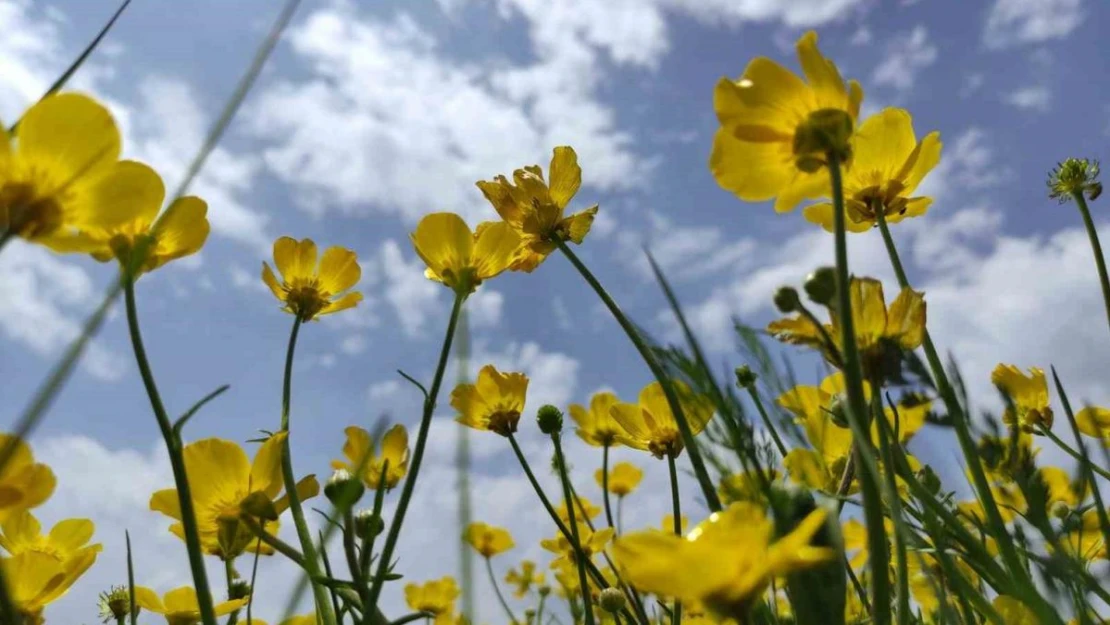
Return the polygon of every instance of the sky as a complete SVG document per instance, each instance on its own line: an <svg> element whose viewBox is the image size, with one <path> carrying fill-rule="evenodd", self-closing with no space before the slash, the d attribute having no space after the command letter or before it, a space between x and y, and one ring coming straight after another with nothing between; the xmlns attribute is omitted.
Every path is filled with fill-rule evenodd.
<svg viewBox="0 0 1110 625"><path fill-rule="evenodd" d="M189 423L186 438L219 437L242 442L278 425L282 359L291 322L258 277L276 236L288 235L355 250L363 267L361 306L303 329L294 374L291 436L297 472L326 478L349 424L370 428L382 415L416 429L421 395L395 373L399 368L425 381L432 373L451 302L449 290L427 280L406 236L424 213L449 209L475 222L497 217L473 183L533 162L546 166L555 145L572 145L579 154L584 183L571 208L600 204L599 217L579 253L630 316L663 340L677 340L676 325L641 253L646 244L668 273L697 332L723 370L740 365L731 318L760 326L773 318L772 292L833 261L832 237L795 213L776 215L769 203L745 204L717 186L706 166L716 124L711 92L719 77L738 77L749 59L763 54L795 69L793 43L806 29L817 29L821 49L865 88L864 115L895 105L911 111L918 137L937 129L945 146L941 163L919 191L935 199L927 215L893 227L912 282L926 294L930 332L941 349L956 355L977 406L998 409L988 374L998 362L1058 369L1074 403L1110 401L1104 366L1110 344L1090 248L1076 209L1048 199L1043 180L1055 162L1069 156L1105 157L1110 134L1110 67L1102 61L1110 6L1093 0L621 0L603 3L590 0L307 0L192 190L208 202L212 233L201 254L166 267L139 282L138 305L151 362L170 412L179 412L222 383L232 388ZM96 593L125 580L123 531L132 532L139 581L163 592L188 581L185 552L162 516L148 510L149 493L173 484L166 457L130 352L122 310L116 309L32 440L34 450L59 476L55 497L36 512L46 523L74 516L92 517L104 550L92 571L46 615L60 622L93 622ZM136 0L70 86L106 101L125 135L124 155L153 165L173 188L279 10L276 2ZM531 424L531 412L547 402L564 407L607 387L630 401L651 378L620 330L565 259L553 256L533 274L506 274L482 286L469 303L473 364L526 372L532 380L520 439L533 463L546 468L550 452ZM0 253L0 427L10 426L113 279L113 267L15 242ZM9 123L40 95L116 9L110 0L0 0L0 118ZM445 389L432 426L428 454L398 553L405 578L416 582L458 572L454 443L457 440ZM499 574L525 556L546 562L536 541L552 531L502 439L474 434L474 518L513 529L518 548L494 562ZM655 526L667 509L665 464L623 450L615 455L647 468L644 489L626 503L627 527ZM877 231L849 238L852 270L882 279L892 300L896 285ZM274 620L292 568L273 558L261 567L258 615ZM929 432L911 447L919 457L959 477L950 432ZM581 491L596 498L597 452L574 439L567 446ZM479 623L500 621L484 579L478 583ZM684 507L695 522L706 515L688 479ZM386 590L387 614L404 613L399 583ZM795 362L817 383L818 361L782 349ZM1095 220L1104 239L1110 230L1095 201Z"/></svg>

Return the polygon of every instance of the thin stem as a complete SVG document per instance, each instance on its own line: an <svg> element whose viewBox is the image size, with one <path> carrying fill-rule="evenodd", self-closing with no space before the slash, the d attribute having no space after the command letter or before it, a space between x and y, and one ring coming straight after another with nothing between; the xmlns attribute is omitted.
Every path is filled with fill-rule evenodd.
<svg viewBox="0 0 1110 625"><path fill-rule="evenodd" d="M367 614L373 613L376 608L399 536L404 518L414 490L424 454L437 396L442 382L465 295L456 295L446 331L439 359L430 390L426 399L422 417L408 472L387 537L380 555L377 571L372 581L371 591L365 609Z"/></svg>
<svg viewBox="0 0 1110 625"><path fill-rule="evenodd" d="M307 524L297 487L297 483L292 464L291 445L289 438L292 374L297 338L304 320L298 315L294 320L288 343L283 379L281 415L281 431L288 433L282 444L282 457L281 466L286 494L297 535L303 552L303 567L311 579L312 589L316 606L324 625L335 625L335 617L330 603L327 589L314 579L321 576L319 557L315 547L312 535Z"/></svg>
<svg viewBox="0 0 1110 625"><path fill-rule="evenodd" d="M567 512L568 522L573 540L573 547L582 595L586 625L594 625L593 609L590 603L590 593L585 564L588 559L582 549L577 524L575 518L575 505L565 464L565 459L561 446L560 433L556 431L550 435L553 442L560 479L563 489Z"/></svg>
<svg viewBox="0 0 1110 625"><path fill-rule="evenodd" d="M722 509L721 503L715 488L706 468L705 463L671 380L660 365L643 338L596 278L561 238L556 237L554 241L558 247L601 299L628 337L661 386L682 437L697 479L710 510L716 513Z"/></svg>
<svg viewBox="0 0 1110 625"><path fill-rule="evenodd" d="M856 449L857 445L854 443L850 446L849 455L844 467L838 486L836 494L838 512L842 511L847 500L847 496L850 489L851 485L855 478L856 456Z"/></svg>
<svg viewBox="0 0 1110 625"><path fill-rule="evenodd" d="M891 448L893 434L889 432L883 409L882 395L879 391L881 384L881 380L873 380L872 385L875 390L872 395L872 418L877 425L881 457L885 466L883 476L886 480L888 499L887 503L895 528L894 536L896 579L896 620L899 625L909 625L910 615L908 566L906 542L907 530L903 521L901 503L897 490L897 485L893 468L893 458Z"/></svg>
<svg viewBox="0 0 1110 625"><path fill-rule="evenodd" d="M509 618L511 624L522 623L518 621L503 595L492 569L491 558L486 557L485 562L486 568L490 582L494 589L497 597L502 607Z"/></svg>
<svg viewBox="0 0 1110 625"><path fill-rule="evenodd" d="M610 445L603 445L603 452L602 481L603 501L607 522L610 528L614 528L614 521L610 503L609 482L609 467Z"/></svg>
<svg viewBox="0 0 1110 625"><path fill-rule="evenodd" d="M872 469L874 463L867 463L873 453L866 422L867 416L859 354L854 327L847 250L846 223L841 170L838 156L831 151L827 156L834 208L837 301L836 314L840 323L843 367L849 404L848 419L855 442L855 455L862 468L860 483L870 552L869 566L872 572L872 599L874 622L878 625L889 625L891 619L890 606L890 582L887 574L890 556L886 540L878 477Z"/></svg>
<svg viewBox="0 0 1110 625"><path fill-rule="evenodd" d="M362 571L355 543L354 515L349 504L343 512L343 524L342 541L344 553L355 588L364 606L368 604L369 589Z"/></svg>
<svg viewBox="0 0 1110 625"><path fill-rule="evenodd" d="M246 621L247 625L252 625L252 607L256 592L256 584L259 560L260 558L260 548L263 540L259 538L256 544L252 566L250 585L250 594L248 598L248 602L246 608Z"/></svg>
<svg viewBox="0 0 1110 625"><path fill-rule="evenodd" d="M668 453L667 457L670 479L672 500L673 528L674 533L677 537L682 535L682 519L677 469L674 455ZM682 603L676 598L673 605L672 620L672 625L680 625L682 613Z"/></svg>
<svg viewBox="0 0 1110 625"><path fill-rule="evenodd" d="M762 403L754 384L746 388L755 405L767 430L770 434L781 456L785 458L788 452L787 449L772 423L769 416Z"/></svg>
<svg viewBox="0 0 1110 625"><path fill-rule="evenodd" d="M318 541L321 547L319 551L325 575L329 578L334 578L327 550L325 546L326 542L322 531L318 531ZM333 610L336 615L337 624L342 625L344 618L345 610L345 606L340 606L336 589L332 588L328 588Z"/></svg>
<svg viewBox="0 0 1110 625"><path fill-rule="evenodd" d="M293 547L279 538L269 533L256 521L252 518L247 516L241 516L240 519L261 541L288 558L303 569L307 570L304 556Z"/></svg>
<svg viewBox="0 0 1110 625"><path fill-rule="evenodd" d="M617 519L616 534L619 535L622 533L623 525L622 520L623 504L624 496L619 496L617 504Z"/></svg>
<svg viewBox="0 0 1110 625"><path fill-rule="evenodd" d="M1110 480L1110 472L1098 466L1082 455L1066 443L1048 428L1040 427L1038 432L1044 435L1054 442L1057 446L1075 459L1080 462L1081 467L1087 466L1095 473L1105 479Z"/></svg>
<svg viewBox="0 0 1110 625"><path fill-rule="evenodd" d="M1082 191L1076 191L1071 194L1075 200L1083 219L1094 255L1097 268L1107 315L1110 323L1110 276L1108 276L1107 268L1095 225L1093 221L1085 198Z"/></svg>
<svg viewBox="0 0 1110 625"><path fill-rule="evenodd" d="M201 620L206 625L216 625L216 619L201 546L192 497L182 451L181 441L174 436L171 423L160 396L144 347L140 330L134 290L134 277L122 274L125 295L126 311L130 336L139 371L166 446L175 482L181 514L181 519Z"/></svg>
<svg viewBox="0 0 1110 625"><path fill-rule="evenodd" d="M237 575L234 569L233 562L231 559L225 559L224 562L227 585L228 599L232 599L233 593L233 583L237 577ZM237 624L239 611L237 610L229 615L226 625L233 625Z"/></svg>
<svg viewBox="0 0 1110 625"><path fill-rule="evenodd" d="M371 532L369 538L363 540L359 561L360 571L363 579L369 581L370 569L373 556L373 550L375 545L378 532ZM374 501L372 511L373 518L380 520L386 491L385 484L389 469L389 460L384 460L380 475L378 487L375 493Z"/></svg>
<svg viewBox="0 0 1110 625"><path fill-rule="evenodd" d="M545 604L545 602L547 595L545 594L541 594L537 609L535 623L537 625L542 625L543 621L542 621Z"/></svg>
<svg viewBox="0 0 1110 625"><path fill-rule="evenodd" d="M137 621L137 614L135 594L135 589L134 570L129 532L125 530L125 536L128 576L128 595L129 619L130 625L136 625Z"/></svg>

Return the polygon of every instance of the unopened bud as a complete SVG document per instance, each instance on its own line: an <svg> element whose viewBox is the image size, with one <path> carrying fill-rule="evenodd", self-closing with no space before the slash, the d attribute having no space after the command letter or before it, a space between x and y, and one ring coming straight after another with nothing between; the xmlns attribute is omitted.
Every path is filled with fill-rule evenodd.
<svg viewBox="0 0 1110 625"><path fill-rule="evenodd" d="M849 428L848 412L848 398L842 393L838 393L831 398L828 405L825 409L833 423L840 427Z"/></svg>
<svg viewBox="0 0 1110 625"><path fill-rule="evenodd" d="M228 595L229 600L234 600L245 599L250 596L252 589L248 581L244 579L235 579L230 583Z"/></svg>
<svg viewBox="0 0 1110 625"><path fill-rule="evenodd" d="M544 597L548 596L551 592L551 587L545 584L538 586L537 592L540 596Z"/></svg>
<svg viewBox="0 0 1110 625"><path fill-rule="evenodd" d="M563 414L558 408L549 404L541 407L537 414L537 419L540 430L545 434L554 434L561 431L563 423Z"/></svg>
<svg viewBox="0 0 1110 625"><path fill-rule="evenodd" d="M371 539L381 534L384 529L384 522L382 518L370 510L362 510L354 515L354 525L357 536L364 541Z"/></svg>
<svg viewBox="0 0 1110 625"><path fill-rule="evenodd" d="M351 506L361 498L365 491L365 487L360 480L354 477L346 469L337 469L324 486L324 494L335 506Z"/></svg>
<svg viewBox="0 0 1110 625"><path fill-rule="evenodd" d="M1064 501L1055 501L1050 508L1050 514L1057 519L1064 519L1070 514L1071 510L1069 506Z"/></svg>
<svg viewBox="0 0 1110 625"><path fill-rule="evenodd" d="M624 609L626 605L626 600L624 594L618 589L610 587L601 591L598 603L603 610L615 614Z"/></svg>
<svg viewBox="0 0 1110 625"><path fill-rule="evenodd" d="M809 299L815 303L827 306L832 302L836 295L836 276L835 269L830 266L821 267L810 273L805 282L803 287Z"/></svg>
<svg viewBox="0 0 1110 625"><path fill-rule="evenodd" d="M754 386L758 378L757 374L747 365L743 365L736 368L735 373L738 386L745 389L750 388Z"/></svg>
<svg viewBox="0 0 1110 625"><path fill-rule="evenodd" d="M775 293L773 299L774 304L779 311L785 314L793 313L799 310L800 306L800 301L798 293L793 287L783 286L778 289Z"/></svg>

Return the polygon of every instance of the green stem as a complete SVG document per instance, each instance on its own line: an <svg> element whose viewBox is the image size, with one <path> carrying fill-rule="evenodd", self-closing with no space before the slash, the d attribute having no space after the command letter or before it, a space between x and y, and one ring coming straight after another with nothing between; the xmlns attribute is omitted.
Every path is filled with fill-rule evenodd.
<svg viewBox="0 0 1110 625"><path fill-rule="evenodd" d="M365 609L368 615L375 611L389 568L393 552L399 539L403 521L413 494L424 454L436 401L442 382L459 318L466 295L457 294L453 305L432 384L426 397L421 421L408 472L379 560L377 571L372 581L371 591Z"/></svg>
<svg viewBox="0 0 1110 625"><path fill-rule="evenodd" d="M1108 318L1110 322L1110 276L1108 276L1107 268L1095 225L1093 221L1085 198L1081 190L1072 193L1083 219L1094 255L1099 276L1103 297Z"/></svg>
<svg viewBox="0 0 1110 625"><path fill-rule="evenodd" d="M682 519L677 471L675 457L672 453L667 455L671 489L673 522L673 531L676 536L682 536ZM672 620L672 625L680 625L682 614L682 603L676 598L673 605Z"/></svg>
<svg viewBox="0 0 1110 625"><path fill-rule="evenodd" d="M706 468L705 463L671 380L660 365L643 338L596 278L561 238L555 238L554 242L600 298L631 341L655 378L660 384L681 434L697 479L710 510L716 513L722 509L718 495Z"/></svg>
<svg viewBox="0 0 1110 625"><path fill-rule="evenodd" d="M130 336L140 374L165 443L174 477L180 509L182 526L201 619L204 625L216 625L216 619L201 546L192 497L182 451L181 441L174 436L171 422L159 394L143 343L140 330L134 290L134 277L125 274L120 277L124 284L126 311Z"/></svg>
<svg viewBox="0 0 1110 625"><path fill-rule="evenodd" d="M843 198L842 177L838 155L831 152L827 155L834 209L837 302L836 313L840 322L843 368L849 402L848 419L855 443L855 453L860 470L860 483L870 552L869 565L872 572L872 600L874 623L878 625L889 625L891 619L890 606L890 583L888 575L890 556L886 539L878 477L873 470L873 449L866 424L867 412L862 383L862 373L852 311L846 235L846 218Z"/></svg>
<svg viewBox="0 0 1110 625"><path fill-rule="evenodd" d="M225 559L224 561L226 581L227 580L228 599L232 599L233 587L233 583L237 576L233 565L233 561L229 559ZM229 615L226 625L235 625L238 621L239 610L236 610Z"/></svg>
<svg viewBox="0 0 1110 625"><path fill-rule="evenodd" d="M767 430L770 434L781 456L785 458L788 452L787 449L772 423L770 418L762 403L754 384L746 388L755 405Z"/></svg>
<svg viewBox="0 0 1110 625"><path fill-rule="evenodd" d="M1092 471L1105 479L1110 480L1110 473L1092 462L1089 458L1085 458L1078 452L1067 444L1048 428L1040 427L1037 432L1045 435L1057 445L1061 449L1078 461L1080 462L1080 466L1085 468L1089 467Z"/></svg>
<svg viewBox="0 0 1110 625"><path fill-rule="evenodd" d="M900 625L910 625L910 602L906 538L908 530L903 520L900 496L898 495L891 448L892 433L888 432L888 425L884 416L882 396L880 392L881 380L875 380L871 383L875 390L872 395L872 418L877 425L880 450L884 465L883 477L887 480L888 506L895 529L893 539L895 551L896 583L896 622Z"/></svg>
<svg viewBox="0 0 1110 625"><path fill-rule="evenodd" d="M506 601L498 584L492 568L491 558L486 557L485 562L489 580L494 589L499 602L510 620L510 624L516 624L520 623Z"/></svg>
<svg viewBox="0 0 1110 625"><path fill-rule="evenodd" d="M279 538L269 533L256 521L252 518L247 516L243 516L239 518L250 530L254 534L264 543L271 547L276 551L285 556L301 568L307 570L304 556L293 547Z"/></svg>
<svg viewBox="0 0 1110 625"><path fill-rule="evenodd" d="M557 431L552 433L551 437L554 447L560 480L562 484L568 517L568 523L573 539L573 547L582 595L586 625L594 625L593 609L590 603L590 591L586 571L587 557L582 549L576 519L575 506L566 469L565 458L562 450L560 433Z"/></svg>
<svg viewBox="0 0 1110 625"><path fill-rule="evenodd" d="M355 589L364 606L368 604L369 590L366 579L363 575L356 548L355 537L354 517L349 504L343 512L343 529L342 542L344 553Z"/></svg>
<svg viewBox="0 0 1110 625"><path fill-rule="evenodd" d="M536 613L535 625L543 625L543 621L542 621L546 597L546 594L541 594Z"/></svg>
<svg viewBox="0 0 1110 625"><path fill-rule="evenodd" d="M248 602L246 608L246 621L247 625L253 625L252 612L253 603L256 593L256 584L258 568L258 564L260 557L260 548L263 540L259 538L256 544L252 565L252 570L250 582L250 594L248 598Z"/></svg>
<svg viewBox="0 0 1110 625"><path fill-rule="evenodd" d="M324 573L328 578L334 579L334 577L327 550L325 546L326 542L322 531L318 531L318 544L321 546L319 551L323 567ZM336 588L328 588L333 610L336 615L336 620L338 625L343 625L346 606L340 606L338 594Z"/></svg>
<svg viewBox="0 0 1110 625"><path fill-rule="evenodd" d="M610 504L609 481L609 467L610 445L607 444L603 446L602 486L603 494L603 501L607 522L610 528L614 528L614 520Z"/></svg>
<svg viewBox="0 0 1110 625"><path fill-rule="evenodd" d="M302 548L304 568L311 581L316 608L324 625L335 625L336 618L331 605L327 589L314 580L321 576L319 558L304 513L300 497L296 489L297 484L292 464L291 445L289 437L292 372L297 339L303 320L299 315L295 318L290 335L284 369L282 397L281 428L287 435L282 445L282 459L281 466L286 494L297 535Z"/></svg>
<svg viewBox="0 0 1110 625"><path fill-rule="evenodd" d="M371 533L368 539L364 539L361 548L359 563L360 571L363 579L369 581L371 561L373 556L373 551L376 541L377 533ZM389 468L389 461L385 460L382 467L378 487L375 493L372 512L374 519L381 519L381 514L384 502L384 497L387 490L385 484Z"/></svg>
<svg viewBox="0 0 1110 625"><path fill-rule="evenodd" d="M623 504L624 496L619 496L617 504L617 511L616 518L617 516L616 534L619 535L622 533L622 518Z"/></svg>
<svg viewBox="0 0 1110 625"><path fill-rule="evenodd" d="M927 328L923 328L922 346L936 386L952 421L962 453L965 457L975 490L984 510L988 529L997 542L1003 561L1020 590L1019 594L1033 598L1041 597L1023 565L1004 523L980 461L979 453L972 438L968 421L951 385ZM875 210L877 222L901 289L911 288L882 210ZM1035 603L1035 612L1048 622L1059 623L1059 619L1046 601L1033 599Z"/></svg>

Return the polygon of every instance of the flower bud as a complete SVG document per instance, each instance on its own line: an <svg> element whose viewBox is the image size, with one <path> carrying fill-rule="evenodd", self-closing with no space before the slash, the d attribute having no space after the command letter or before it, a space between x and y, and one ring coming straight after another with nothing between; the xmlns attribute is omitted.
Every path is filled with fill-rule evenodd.
<svg viewBox="0 0 1110 625"><path fill-rule="evenodd" d="M793 148L797 168L806 173L814 173L827 164L828 155L833 155L842 163L847 162L851 155L850 140L853 131L854 123L850 114L844 110L829 108L814 111L795 129Z"/></svg>
<svg viewBox="0 0 1110 625"><path fill-rule="evenodd" d="M337 469L324 486L324 494L335 506L351 506L361 498L365 491L365 487L360 480L354 477L346 469Z"/></svg>
<svg viewBox="0 0 1110 625"><path fill-rule="evenodd" d="M1101 195L1102 185L1097 179L1100 169L1098 161L1084 159L1068 158L1056 166L1049 174L1048 184L1050 191L1050 198L1057 199L1062 203L1069 202L1076 194L1085 195L1092 201Z"/></svg>
<svg viewBox="0 0 1110 625"><path fill-rule="evenodd" d="M127 618L130 605L130 592L128 588L124 586L113 586L107 591L101 592L98 599L99 612L102 619L106 622L113 620L120 622ZM136 614L140 608L136 606Z"/></svg>
<svg viewBox="0 0 1110 625"><path fill-rule="evenodd" d="M382 518L370 510L361 510L354 515L354 525L356 534L361 540L366 541L381 534L384 529L384 522Z"/></svg>
<svg viewBox="0 0 1110 625"><path fill-rule="evenodd" d="M620 612L626 605L626 600L624 594L617 588L610 587L601 591L598 603L602 609L613 614Z"/></svg>
<svg viewBox="0 0 1110 625"><path fill-rule="evenodd" d="M1050 514L1057 519L1065 519L1070 514L1071 510L1069 506L1064 501L1056 501L1051 505Z"/></svg>
<svg viewBox="0 0 1110 625"><path fill-rule="evenodd" d="M939 477L927 464L916 473L916 477L921 484L933 495L939 494L941 490L942 484Z"/></svg>
<svg viewBox="0 0 1110 625"><path fill-rule="evenodd" d="M245 599L250 596L252 589L248 581L244 579L236 579L231 582L228 595L229 600L234 600Z"/></svg>
<svg viewBox="0 0 1110 625"><path fill-rule="evenodd" d="M537 590L538 594L542 597L548 596L551 592L551 586L544 584L538 587Z"/></svg>
<svg viewBox="0 0 1110 625"><path fill-rule="evenodd" d="M541 407L537 414L537 419L540 430L545 434L554 434L561 431L563 423L563 414L558 408L549 404Z"/></svg>
<svg viewBox="0 0 1110 625"><path fill-rule="evenodd" d="M754 386L758 378L757 374L747 365L743 365L736 368L735 372L737 383L740 388L748 389Z"/></svg>
<svg viewBox="0 0 1110 625"><path fill-rule="evenodd" d="M832 397L828 405L825 409L833 423L840 427L849 428L848 412L848 399L844 393L838 393Z"/></svg>
<svg viewBox="0 0 1110 625"><path fill-rule="evenodd" d="M795 288L787 286L781 286L775 293L773 299L774 304L779 311L785 314L793 313L799 310L800 306L800 298Z"/></svg>
<svg viewBox="0 0 1110 625"><path fill-rule="evenodd" d="M817 269L808 275L803 287L809 299L815 303L827 306L832 302L836 295L836 278L835 269L831 267L825 266Z"/></svg>

